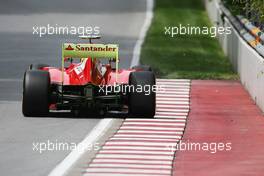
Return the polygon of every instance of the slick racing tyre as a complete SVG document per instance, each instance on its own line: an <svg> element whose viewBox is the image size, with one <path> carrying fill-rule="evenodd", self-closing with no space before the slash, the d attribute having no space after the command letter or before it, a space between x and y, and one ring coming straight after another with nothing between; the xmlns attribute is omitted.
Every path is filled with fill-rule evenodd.
<svg viewBox="0 0 264 176"><path fill-rule="evenodd" d="M138 66L133 66L132 69L135 69L141 71L152 71L152 68L150 66L146 65L136 65Z"/></svg>
<svg viewBox="0 0 264 176"><path fill-rule="evenodd" d="M49 65L45 64L31 64L29 68L29 70L39 70L44 67L49 67Z"/></svg>
<svg viewBox="0 0 264 176"><path fill-rule="evenodd" d="M48 114L49 110L49 104L50 90L49 92L50 86L50 77L49 72L38 70L29 70L24 73L23 89L22 111L24 115L25 116L31 117L34 116L44 116Z"/></svg>
<svg viewBox="0 0 264 176"><path fill-rule="evenodd" d="M153 84L154 86L156 82L155 80L155 76L152 72L146 71L142 71L140 72L134 72L130 73L129 80L129 84L134 87L134 91L130 91L128 99L129 113L131 117L146 117L144 118L152 117L155 115L156 103L156 94L153 90ZM136 89L139 90L138 87L142 87L142 91L136 91Z"/></svg>

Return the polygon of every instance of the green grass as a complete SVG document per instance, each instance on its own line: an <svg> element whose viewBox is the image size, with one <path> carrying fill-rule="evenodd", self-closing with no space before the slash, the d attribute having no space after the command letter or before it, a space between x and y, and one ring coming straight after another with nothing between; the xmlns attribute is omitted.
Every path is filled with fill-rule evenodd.
<svg viewBox="0 0 264 176"><path fill-rule="evenodd" d="M213 38L208 35L177 35L173 37L164 34L165 30L164 29L165 26L179 26L179 23L186 27L189 23L192 26L197 26L201 27L206 26L210 27L211 24L203 5L202 0L156 0L156 2L152 24L149 30L144 44L143 45L141 57L141 63L144 64L151 65L159 78L177 78L200 79L237 79L238 77L233 71L228 59L224 54L216 38Z"/></svg>

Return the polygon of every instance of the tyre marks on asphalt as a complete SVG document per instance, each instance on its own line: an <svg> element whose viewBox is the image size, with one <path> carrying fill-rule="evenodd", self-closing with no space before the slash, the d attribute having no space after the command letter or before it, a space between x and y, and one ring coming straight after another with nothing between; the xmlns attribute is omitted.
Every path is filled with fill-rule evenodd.
<svg viewBox="0 0 264 176"><path fill-rule="evenodd" d="M157 92L156 102L156 114L154 119L132 119L134 118L125 119L118 131L106 141L102 148L98 152L91 162L86 166L83 175L87 176L91 175L96 176L111 176L115 175L120 176L124 175L153 176L168 176L172 174L172 164L174 157L176 144L181 140L184 131L189 110L190 94L190 80L178 79L157 79L157 85L160 86L162 85L165 91Z"/></svg>

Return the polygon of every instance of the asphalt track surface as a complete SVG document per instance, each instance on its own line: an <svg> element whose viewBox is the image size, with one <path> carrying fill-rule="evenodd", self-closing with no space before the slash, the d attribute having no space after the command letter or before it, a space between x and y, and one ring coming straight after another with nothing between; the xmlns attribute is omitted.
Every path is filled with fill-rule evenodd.
<svg viewBox="0 0 264 176"><path fill-rule="evenodd" d="M38 151L33 151L33 143L42 142L57 142L76 143L80 142L99 121L101 119L93 118L78 118L70 116L54 116L46 118L24 118L21 112L22 84L22 79L24 71L31 63L45 63L56 66L60 65L61 42L82 42L76 36L64 35L53 35L41 37L32 34L33 31L32 26L36 26L51 24L79 26L99 26L103 37L101 41L105 43L119 43L120 49L121 68L129 68L133 52L134 47L145 18L146 0L89 0L39 1L31 0L26 2L21 0L14 1L5 1L1 3L0 10L0 74L0 169L1 175L11 176L14 175L46 175L71 151L47 151L40 154Z"/></svg>

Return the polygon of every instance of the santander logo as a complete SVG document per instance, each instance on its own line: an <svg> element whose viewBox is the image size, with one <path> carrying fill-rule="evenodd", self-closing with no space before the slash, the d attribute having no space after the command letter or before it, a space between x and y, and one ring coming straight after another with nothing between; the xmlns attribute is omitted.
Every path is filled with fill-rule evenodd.
<svg viewBox="0 0 264 176"><path fill-rule="evenodd" d="M75 49L70 46L72 45L68 45L68 47L64 49L67 50L73 50Z"/></svg>

